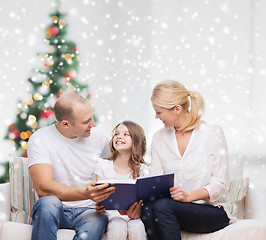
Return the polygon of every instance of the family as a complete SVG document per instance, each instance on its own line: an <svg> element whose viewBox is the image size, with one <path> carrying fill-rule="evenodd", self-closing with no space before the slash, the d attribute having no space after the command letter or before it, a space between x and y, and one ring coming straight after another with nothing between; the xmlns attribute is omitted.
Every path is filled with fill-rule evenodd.
<svg viewBox="0 0 266 240"><path fill-rule="evenodd" d="M199 93L187 90L180 82L169 80L157 83L152 92L151 100L155 113L155 117L163 121L164 127L156 132L153 136L151 148L151 163L149 167L144 158L146 150L146 139L143 129L137 124L131 121L123 121L113 129L111 141L103 131L96 126L93 117L93 111L89 102L76 93L65 93L55 102L54 109L56 123L38 130L31 137L28 143L29 172L39 198L33 206L32 221L33 228L32 235L32 240L57 240L57 229L73 229L76 233L73 239L78 240L93 240L102 239L105 233L106 239L117 240L172 240L181 239L180 230L196 233L207 233L216 231L225 227L233 220L228 211L227 181L228 173L227 144L222 130L218 125L209 124L201 119L204 112L204 100ZM115 192L115 188L106 184L96 185L97 179L112 178L135 178L151 175L167 174L175 172L175 184L169 189L171 198L162 198L156 201L147 203L135 202L128 210L106 211L103 205L98 204Z"/></svg>

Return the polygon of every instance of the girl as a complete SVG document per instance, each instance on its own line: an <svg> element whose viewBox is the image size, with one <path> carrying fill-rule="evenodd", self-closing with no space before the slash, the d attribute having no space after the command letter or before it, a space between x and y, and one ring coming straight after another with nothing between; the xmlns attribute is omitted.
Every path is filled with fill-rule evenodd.
<svg viewBox="0 0 266 240"><path fill-rule="evenodd" d="M114 128L112 138L109 144L111 152L111 158L108 160L100 159L95 171L96 176L96 180L101 179L120 178L124 179L129 178L135 179L139 177L147 176L149 173L149 169L144 160L143 157L146 151L146 138L143 129L136 123L129 121L123 121ZM127 239L132 240L144 240L147 238L144 226L140 218L140 210L142 202L135 203L126 211L106 211L109 218L109 223L107 228L106 239L110 239L123 240ZM97 206L98 213L102 214L106 212L103 206Z"/></svg>
<svg viewBox="0 0 266 240"><path fill-rule="evenodd" d="M180 230L197 233L207 233L216 231L227 226L230 219L228 208L229 204L227 200L227 183L228 173L227 144L222 129L216 125L209 124L201 120L204 110L204 101L198 92L188 91L181 83L174 81L163 81L156 85L153 91L151 99L154 109L156 113L155 117L160 119L164 123L164 127L155 133L153 137L151 149L151 174L175 173L175 185L170 190L171 198L167 199L163 198L142 207L142 212L141 217L145 225L149 240L181 240Z"/></svg>

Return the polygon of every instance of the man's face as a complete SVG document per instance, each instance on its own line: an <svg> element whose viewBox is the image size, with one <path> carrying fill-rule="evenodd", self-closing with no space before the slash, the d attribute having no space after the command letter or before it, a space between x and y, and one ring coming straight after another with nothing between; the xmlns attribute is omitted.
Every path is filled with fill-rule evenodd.
<svg viewBox="0 0 266 240"><path fill-rule="evenodd" d="M91 128L96 126L96 125L93 119L93 111L89 103L87 101L86 103L78 104L74 106L74 119L69 124L69 129L68 127L69 134L71 138L81 137L84 138L89 137L91 132Z"/></svg>

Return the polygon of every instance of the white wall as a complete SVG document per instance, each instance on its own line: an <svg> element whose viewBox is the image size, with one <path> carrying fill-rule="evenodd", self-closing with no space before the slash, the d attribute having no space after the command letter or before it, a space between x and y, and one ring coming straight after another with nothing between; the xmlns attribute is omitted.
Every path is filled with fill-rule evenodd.
<svg viewBox="0 0 266 240"><path fill-rule="evenodd" d="M64 0L62 8L68 12L68 39L76 41L81 53L79 79L90 84L94 97L92 101L97 115L100 119L99 125L109 134L117 123L125 119L131 119L141 124L146 131L149 143L153 134L162 124L155 117L149 100L152 88L158 81L169 78L178 80L186 85L189 90L198 90L206 100L206 120L220 124L224 129L228 142L230 152L263 157L266 153L265 143L266 129L264 120L266 112L264 90L266 86L265 42L266 34L266 2L262 0L144 0L124 1L113 0L97 1L90 0L76 1ZM27 80L33 68L38 66L37 52L47 51L47 47L43 42L45 28L49 22L49 14L53 9L51 0L43 1L30 0L24 1L11 0L0 2L0 98L1 126L0 135L3 136L9 123L14 120L16 109L16 101L26 93L28 85ZM10 150L9 144L0 138L0 152L3 159Z"/></svg>

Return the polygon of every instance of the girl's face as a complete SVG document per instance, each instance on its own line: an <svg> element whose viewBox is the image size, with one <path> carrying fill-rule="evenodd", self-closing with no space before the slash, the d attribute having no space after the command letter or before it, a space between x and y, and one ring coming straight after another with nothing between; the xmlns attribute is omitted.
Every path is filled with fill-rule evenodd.
<svg viewBox="0 0 266 240"><path fill-rule="evenodd" d="M168 109L153 105L153 107L155 111L155 116L156 120L158 118L163 122L165 127L167 128L175 126L177 121L177 116L178 116L175 109Z"/></svg>
<svg viewBox="0 0 266 240"><path fill-rule="evenodd" d="M118 126L114 134L113 141L113 146L118 152L121 151L131 151L132 147L132 139L126 126L122 124Z"/></svg>

